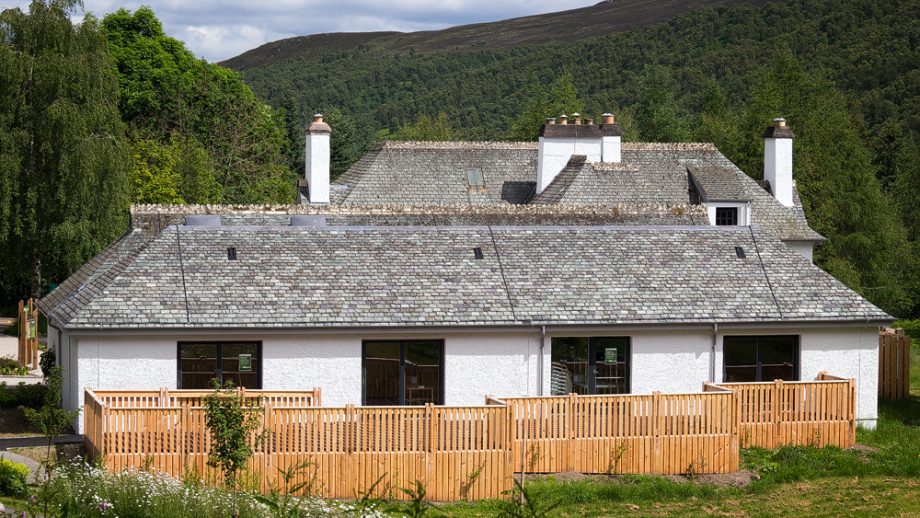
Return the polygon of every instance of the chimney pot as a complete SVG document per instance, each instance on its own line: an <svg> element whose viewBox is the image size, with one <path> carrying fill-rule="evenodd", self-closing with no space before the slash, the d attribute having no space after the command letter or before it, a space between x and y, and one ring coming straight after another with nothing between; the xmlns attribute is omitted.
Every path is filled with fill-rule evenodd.
<svg viewBox="0 0 920 518"><path fill-rule="evenodd" d="M579 125L582 124L581 115L577 112L576 111L573 115L574 119L574 123Z"/></svg>
<svg viewBox="0 0 920 518"><path fill-rule="evenodd" d="M603 114L602 117L603 124L613 124L615 123L615 119L614 115L608 112Z"/></svg>
<svg viewBox="0 0 920 518"><path fill-rule="evenodd" d="M562 114L558 119L558 123L562 125L567 125L568 123L568 117L566 114Z"/></svg>
<svg viewBox="0 0 920 518"><path fill-rule="evenodd" d="M320 123L324 122L323 121L323 115L319 113L313 115L313 122Z"/></svg>
<svg viewBox="0 0 920 518"><path fill-rule="evenodd" d="M551 117L546 119L546 124L551 125L557 124L556 123L556 119Z"/></svg>
<svg viewBox="0 0 920 518"><path fill-rule="evenodd" d="M774 118L773 120L774 126L778 128L785 127L786 127L786 121L785 119L780 117L781 118Z"/></svg>
<svg viewBox="0 0 920 518"><path fill-rule="evenodd" d="M594 123L594 119L589 117L589 118L586 119L586 124L591 125L595 124Z"/></svg>

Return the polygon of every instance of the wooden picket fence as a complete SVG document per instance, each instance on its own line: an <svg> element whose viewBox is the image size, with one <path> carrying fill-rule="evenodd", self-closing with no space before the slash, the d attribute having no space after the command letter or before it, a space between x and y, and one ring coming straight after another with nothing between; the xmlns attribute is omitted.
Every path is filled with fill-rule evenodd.
<svg viewBox="0 0 920 518"><path fill-rule="evenodd" d="M856 403L855 380L839 378L821 372L816 381L800 382L785 382L781 380L759 383L722 383L717 386L731 390L739 396L741 446L745 448L752 447L775 448L787 445L837 446L844 448L854 445L856 440Z"/></svg>
<svg viewBox="0 0 920 518"><path fill-rule="evenodd" d="M501 400L510 407L514 421L512 456L515 472L546 473L573 471L585 473L632 474L647 474L726 473L738 470L739 464L739 425L735 395L728 390L716 393L588 396L573 395L550 397L508 398Z"/></svg>
<svg viewBox="0 0 920 518"><path fill-rule="evenodd" d="M38 324L38 310L32 298L27 301L20 301L18 312L19 337L18 346L18 355L17 360L20 364L33 370L39 368L39 347L38 332L37 328Z"/></svg>
<svg viewBox="0 0 920 518"><path fill-rule="evenodd" d="M911 340L909 336L905 334L903 329L884 329L879 336L879 397L890 400L900 400L908 397L910 393L910 366Z"/></svg>
<svg viewBox="0 0 920 518"><path fill-rule="evenodd" d="M241 391L261 416L265 436L257 442L249 467L266 491L280 486L279 471L308 463L292 483L307 482L304 493L325 498L358 498L365 495L401 499L409 497L401 490L421 481L430 500L449 501L507 497L515 472L549 473L570 471L615 474L678 474L727 473L739 469L741 447L757 446L771 448L784 445L851 446L855 441L855 382L821 373L818 380L806 382L703 384L703 393L634 395L486 398L484 406L353 407L323 408L320 392ZM110 470L149 469L180 477L214 472L206 466L211 442L202 405L203 391L86 391L84 409L85 447L90 456L103 462Z"/></svg>
<svg viewBox="0 0 920 518"><path fill-rule="evenodd" d="M259 479L264 492L280 486L279 472L309 462L291 484L307 482L304 493L325 498L359 498L366 495L399 499L409 498L401 489L412 487L417 480L425 486L429 499L443 501L501 498L511 487L509 408L502 405L474 407L366 407L322 408L311 406L277 406L264 400L260 409L266 436L257 443L248 469ZM201 396L196 394L182 401L181 391L172 391L170 400L151 396L142 400L146 406L127 406L133 395L116 395L110 390L102 393L120 406L111 406L89 389L85 395L84 422L88 453L114 471L130 468L155 470L179 477L192 473L215 475L206 465L211 439L205 424L204 407L188 404ZM181 401L178 406L156 406L160 402ZM260 391L250 391L246 394L258 398ZM319 401L304 394L311 403Z"/></svg>

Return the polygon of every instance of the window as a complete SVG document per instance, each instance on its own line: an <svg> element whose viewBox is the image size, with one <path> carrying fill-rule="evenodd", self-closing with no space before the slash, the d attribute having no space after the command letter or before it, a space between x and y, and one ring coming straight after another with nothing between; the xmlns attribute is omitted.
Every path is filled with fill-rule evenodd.
<svg viewBox="0 0 920 518"><path fill-rule="evenodd" d="M178 389L210 389L214 378L223 386L228 380L236 387L243 387L251 389L260 389L262 381L261 370L261 342L179 342L178 347Z"/></svg>
<svg viewBox="0 0 920 518"><path fill-rule="evenodd" d="M469 192L484 192L485 188L484 177L481 169L477 168L470 168L466 170L466 176Z"/></svg>
<svg viewBox="0 0 920 518"><path fill-rule="evenodd" d="M716 207L715 223L717 226L730 225L738 225L738 207Z"/></svg>
<svg viewBox="0 0 920 518"><path fill-rule="evenodd" d="M724 346L723 357L724 369L723 378L725 382L751 382L780 380L789 381L797 381L799 374L798 369L799 337L794 335L783 335L779 336L725 336L723 342Z"/></svg>
<svg viewBox="0 0 920 518"><path fill-rule="evenodd" d="M443 341L364 341L363 346L362 369L363 373L363 394L362 399L364 405L422 405L426 403L443 404Z"/></svg>
<svg viewBox="0 0 920 518"><path fill-rule="evenodd" d="M626 337L560 337L552 339L551 350L552 365L551 378L551 390L553 395L562 395L573 393L584 395L595 394L627 394L630 389L630 372L629 368L630 348L630 339Z"/></svg>

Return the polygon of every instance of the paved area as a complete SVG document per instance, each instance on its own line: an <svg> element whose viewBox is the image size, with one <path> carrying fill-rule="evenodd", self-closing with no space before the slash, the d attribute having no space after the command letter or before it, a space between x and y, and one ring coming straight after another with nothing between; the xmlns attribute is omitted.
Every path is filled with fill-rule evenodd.
<svg viewBox="0 0 920 518"><path fill-rule="evenodd" d="M0 439L0 452L12 448L43 446L47 444L47 438L40 436L34 437L24 437L6 438ZM57 436L53 441L54 445L63 444L83 444L83 436L78 434L63 434Z"/></svg>
<svg viewBox="0 0 920 518"><path fill-rule="evenodd" d="M16 358L18 351L18 339L15 337L0 334L0 357L9 357ZM0 326L0 331L2 331L2 326Z"/></svg>

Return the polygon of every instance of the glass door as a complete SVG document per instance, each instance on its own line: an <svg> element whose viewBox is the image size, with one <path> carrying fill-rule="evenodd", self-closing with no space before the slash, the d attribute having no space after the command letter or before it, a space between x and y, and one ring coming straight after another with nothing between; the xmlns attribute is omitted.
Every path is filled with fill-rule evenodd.
<svg viewBox="0 0 920 518"><path fill-rule="evenodd" d="M592 374L591 379L593 385L591 393L600 395L613 394L624 394L629 393L628 366L627 360L628 356L629 339L624 337L597 337L591 339L590 348L590 354Z"/></svg>
<svg viewBox="0 0 920 518"><path fill-rule="evenodd" d="M363 404L371 406L422 405L428 403L441 404L443 400L443 374L442 365L443 341L365 341L363 355Z"/></svg>
<svg viewBox="0 0 920 518"><path fill-rule="evenodd" d="M629 394L629 348L630 342L628 337L554 337L552 341L551 394L556 395L564 395L574 393L581 395L604 394Z"/></svg>

